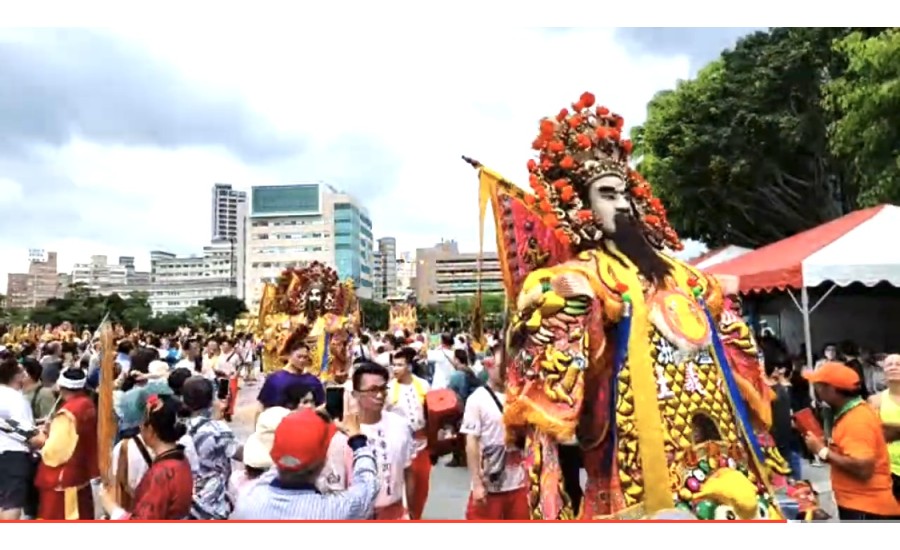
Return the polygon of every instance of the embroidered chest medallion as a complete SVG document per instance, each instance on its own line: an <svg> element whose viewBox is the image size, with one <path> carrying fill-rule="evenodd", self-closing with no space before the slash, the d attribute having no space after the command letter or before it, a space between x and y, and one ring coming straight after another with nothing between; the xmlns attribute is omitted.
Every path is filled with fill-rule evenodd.
<svg viewBox="0 0 900 550"><path fill-rule="evenodd" d="M693 298L683 291L677 289L657 291L650 304L650 321L659 330L661 334L681 351L693 355L711 344L711 328L707 317L701 307Z"/></svg>

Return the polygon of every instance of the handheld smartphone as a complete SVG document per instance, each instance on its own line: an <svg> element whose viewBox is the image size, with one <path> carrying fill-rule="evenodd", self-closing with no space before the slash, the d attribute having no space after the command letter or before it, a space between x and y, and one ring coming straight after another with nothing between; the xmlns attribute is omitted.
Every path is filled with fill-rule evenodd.
<svg viewBox="0 0 900 550"><path fill-rule="evenodd" d="M332 419L341 420L344 415L344 400L345 388L340 386L326 387L326 401L325 406L326 412L330 415Z"/></svg>

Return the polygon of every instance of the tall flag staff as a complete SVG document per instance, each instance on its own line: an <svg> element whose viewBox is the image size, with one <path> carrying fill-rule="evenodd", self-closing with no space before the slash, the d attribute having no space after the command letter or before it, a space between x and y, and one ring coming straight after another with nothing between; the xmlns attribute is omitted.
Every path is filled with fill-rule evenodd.
<svg viewBox="0 0 900 550"><path fill-rule="evenodd" d="M113 409L113 395L115 384L116 339L112 325L107 321L108 313L98 330L101 342L100 382L98 392L98 464L101 475L105 478L110 475L112 453L117 431L117 422Z"/></svg>

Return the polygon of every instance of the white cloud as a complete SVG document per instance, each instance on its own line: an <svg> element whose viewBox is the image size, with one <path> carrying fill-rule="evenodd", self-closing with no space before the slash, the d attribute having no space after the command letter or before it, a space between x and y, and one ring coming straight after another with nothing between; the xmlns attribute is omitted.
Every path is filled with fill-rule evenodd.
<svg viewBox="0 0 900 550"><path fill-rule="evenodd" d="M146 48L154 57L177 68L193 82L241 97L255 114L279 132L303 138L303 144L291 158L260 166L248 166L224 149L207 148L159 149L99 145L77 140L59 149L44 152L41 158L92 198L76 236L59 226L58 239L40 243L6 236L0 239L0 285L6 285L6 272L24 269L29 246L59 251L63 269L96 253L134 255L146 267L148 250L160 248L183 252L198 251L209 237L210 186L218 181L245 187L255 184L321 179L366 198L377 236L395 236L402 251L430 245L442 238L456 238L464 249L474 250L477 244L477 184L474 170L459 159L462 154L476 158L514 180L525 183L525 163L540 117L555 113L587 90L634 125L644 121L646 103L656 92L690 76L690 61L684 56L665 57L631 53L609 28L548 33L540 30L496 30L480 35L454 30L383 31L379 29L342 34L332 29L293 35L259 32L237 37L208 27L162 34L157 29L121 34L121 38ZM16 183L0 180L0 202L16 195ZM492 250L492 232L486 240Z"/></svg>

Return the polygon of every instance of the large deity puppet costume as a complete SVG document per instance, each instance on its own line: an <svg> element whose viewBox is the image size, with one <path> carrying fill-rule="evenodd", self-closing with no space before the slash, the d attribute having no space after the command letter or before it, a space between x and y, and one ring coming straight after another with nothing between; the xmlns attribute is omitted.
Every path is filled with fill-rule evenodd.
<svg viewBox="0 0 900 550"><path fill-rule="evenodd" d="M770 419L768 394L730 369L725 347L717 332L724 297L716 280L663 252L683 248L651 186L629 166L631 142L622 136L624 121L585 93L573 107L543 121L533 145L539 156L527 162L533 194L526 193L475 162L480 169L482 214L488 202L492 204L507 295L513 308L508 331L506 423L511 433L524 432L533 519L644 518L674 507L704 519L749 519L782 517L774 498L765 452L753 432L756 425L766 426ZM556 445L576 439L582 447L588 478L581 512L573 510L562 484Z"/></svg>
<svg viewBox="0 0 900 550"><path fill-rule="evenodd" d="M359 307L352 281L340 282L336 270L318 262L314 262L302 268L287 268L280 276L275 286L265 288L260 309L260 323L263 327L264 353L264 369L269 372L283 366L292 343L301 338L310 347L312 364L309 370L325 382L341 384L346 380L351 361L349 349L352 336L359 326Z"/></svg>

